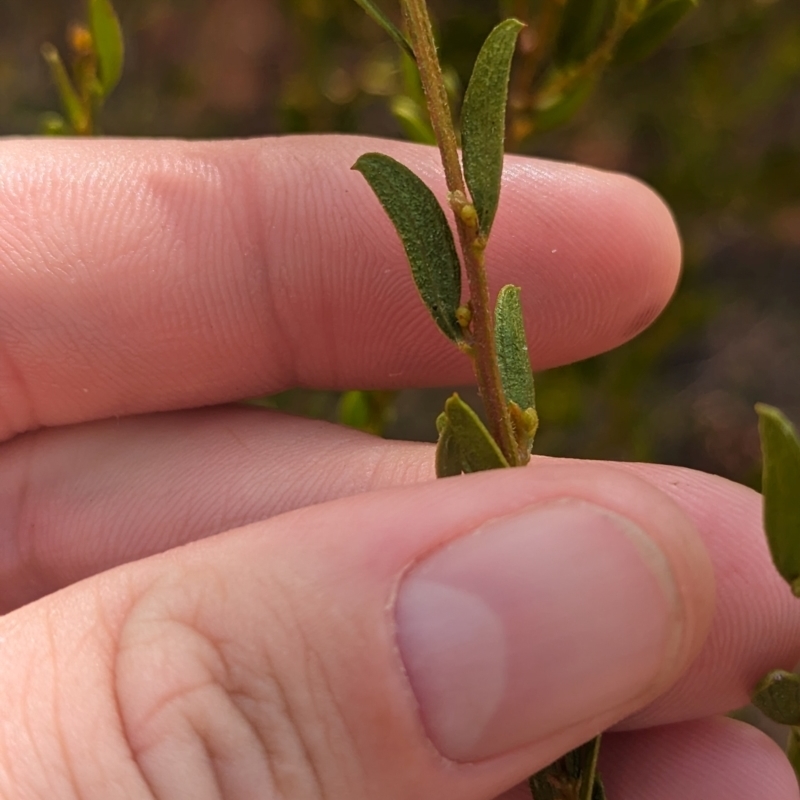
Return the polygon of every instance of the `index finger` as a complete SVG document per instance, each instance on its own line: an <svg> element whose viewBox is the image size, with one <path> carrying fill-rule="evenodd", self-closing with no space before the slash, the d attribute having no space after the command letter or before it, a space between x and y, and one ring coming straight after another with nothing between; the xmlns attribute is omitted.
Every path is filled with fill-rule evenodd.
<svg viewBox="0 0 800 800"><path fill-rule="evenodd" d="M415 169L445 199L437 153L431 148L351 137L307 137L217 143L164 141L10 141L0 145L0 437L33 428L125 414L206 405L297 386L335 388L391 388L468 382L471 378L468 361L435 329L417 295L398 239L362 177L349 169L359 154L380 148ZM502 201L488 258L492 284L521 284L528 315L531 358L538 369L577 360L619 345L645 327L669 300L679 272L680 247L670 213L653 192L627 177L561 164L510 157Z"/></svg>

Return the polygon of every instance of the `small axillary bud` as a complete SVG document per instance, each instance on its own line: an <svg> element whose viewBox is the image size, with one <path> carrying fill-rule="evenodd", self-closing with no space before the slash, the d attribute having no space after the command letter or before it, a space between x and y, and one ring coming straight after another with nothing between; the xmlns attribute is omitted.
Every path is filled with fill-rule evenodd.
<svg viewBox="0 0 800 800"><path fill-rule="evenodd" d="M459 306L456 310L455 314L458 322L463 331L467 331L471 325L472 319L472 309L468 306Z"/></svg>
<svg viewBox="0 0 800 800"><path fill-rule="evenodd" d="M93 54L94 50L94 45L92 36L89 30L84 26L78 23L74 23L69 26L67 37L70 46L73 52L77 56L88 56Z"/></svg>
<svg viewBox="0 0 800 800"><path fill-rule="evenodd" d="M473 229L477 230L478 226L478 215L474 205L468 203L461 207L459 211L459 215L464 224Z"/></svg>
<svg viewBox="0 0 800 800"><path fill-rule="evenodd" d="M539 424L539 418L536 410L532 408L528 408L523 412L522 417L525 427L526 434L532 439L534 438L538 430Z"/></svg>
<svg viewBox="0 0 800 800"><path fill-rule="evenodd" d="M454 190L449 196L450 205L461 221L468 227L477 231L479 224L478 215L474 205L470 203L463 191L459 190Z"/></svg>

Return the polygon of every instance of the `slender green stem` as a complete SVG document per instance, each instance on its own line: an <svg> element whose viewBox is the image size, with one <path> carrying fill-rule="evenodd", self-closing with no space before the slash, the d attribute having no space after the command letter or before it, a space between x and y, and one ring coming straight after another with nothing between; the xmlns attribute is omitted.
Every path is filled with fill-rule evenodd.
<svg viewBox="0 0 800 800"><path fill-rule="evenodd" d="M581 776L581 780L579 800L591 800L594 794L595 786L598 770L598 763L601 741L601 737L599 736L592 741L591 753L588 759Z"/></svg>
<svg viewBox="0 0 800 800"><path fill-rule="evenodd" d="M463 212L469 203L450 106L442 74L426 0L402 0L404 14L427 102L432 125L440 151L452 208L454 212L470 291L473 339L471 348L478 385L486 409L490 430L510 465L515 466L522 462L512 425L497 363L493 318L486 275L484 254L486 243L480 236L474 216Z"/></svg>

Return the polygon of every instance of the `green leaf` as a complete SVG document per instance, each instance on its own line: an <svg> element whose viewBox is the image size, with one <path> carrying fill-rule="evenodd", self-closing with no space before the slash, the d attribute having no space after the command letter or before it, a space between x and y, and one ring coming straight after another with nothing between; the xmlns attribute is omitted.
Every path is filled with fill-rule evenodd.
<svg viewBox="0 0 800 800"><path fill-rule="evenodd" d="M89 24L97 57L98 65L99 81L103 97L107 97L116 86L121 78L124 62L124 41L120 22L110 0L89 0Z"/></svg>
<svg viewBox="0 0 800 800"><path fill-rule="evenodd" d="M642 16L626 33L621 40L615 52L614 61L619 64L626 64L641 60L647 57L665 41L680 21L691 11L697 7L698 0L662 0L652 4Z"/></svg>
<svg viewBox="0 0 800 800"><path fill-rule="evenodd" d="M389 216L403 243L417 287L424 302L436 323L446 336L456 342L463 338L462 330L456 318L456 311L460 304L461 288L461 269L452 233L442 208L430 189L409 169L390 157L382 154L370 153L360 157L354 166L367 180Z"/></svg>
<svg viewBox="0 0 800 800"><path fill-rule="evenodd" d="M439 478L455 476L464 473L462 456L453 432L445 413L441 413L437 421L437 427L439 431L439 437L437 445L435 461L436 475Z"/></svg>
<svg viewBox="0 0 800 800"><path fill-rule="evenodd" d="M81 134L89 130L90 118L88 112L78 94L67 72L58 50L52 44L46 43L41 46L41 53L50 70L52 78L60 95L61 102L68 120L75 132Z"/></svg>
<svg viewBox="0 0 800 800"><path fill-rule="evenodd" d="M354 0L392 39L398 46L408 54L411 59L416 60L415 54L409 42L401 32L381 10L370 0Z"/></svg>
<svg viewBox="0 0 800 800"><path fill-rule="evenodd" d="M759 428L763 457L763 475L762 484L765 531L774 563L779 573L790 585L794 593L800 597L800 509L800 443L794 428L787 418L776 408L760 404L755 407L759 415Z"/></svg>
<svg viewBox="0 0 800 800"><path fill-rule="evenodd" d="M468 473L508 467L508 463L496 442L476 414L458 395L454 394L446 401L445 408L446 427L445 432L449 428L461 458L462 471Z"/></svg>
<svg viewBox="0 0 800 800"><path fill-rule="evenodd" d="M462 126L463 156L465 177L477 212L481 233L488 238L499 203L503 166L507 98L511 65L519 33L524 25L516 19L509 19L497 26L488 37L477 58L462 107Z"/></svg>
<svg viewBox="0 0 800 800"><path fill-rule="evenodd" d="M530 454L539 423L535 407L534 380L529 358L520 297L521 290L517 286L504 286L498 295L495 316L495 324L498 364L502 384L520 452Z"/></svg>
<svg viewBox="0 0 800 800"><path fill-rule="evenodd" d="M568 0L564 11L554 54L554 61L561 66L583 62L593 52L600 42L601 36L611 20L609 0Z"/></svg>
<svg viewBox="0 0 800 800"><path fill-rule="evenodd" d="M767 675L757 686L752 696L752 703L770 719L781 724L795 726L800 724L800 676L784 670L774 670Z"/></svg>
<svg viewBox="0 0 800 800"><path fill-rule="evenodd" d="M535 409L535 397L534 380L528 353L528 348L520 299L521 288L509 285L502 288L498 295L495 316L498 364L506 400L515 403L523 410Z"/></svg>

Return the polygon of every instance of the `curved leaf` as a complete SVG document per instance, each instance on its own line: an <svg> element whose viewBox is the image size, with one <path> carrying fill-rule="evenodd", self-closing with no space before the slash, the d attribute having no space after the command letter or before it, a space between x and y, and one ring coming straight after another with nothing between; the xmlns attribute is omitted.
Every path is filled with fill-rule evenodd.
<svg viewBox="0 0 800 800"><path fill-rule="evenodd" d="M525 25L514 18L500 24L490 33L477 58L462 107L462 126L463 156L465 177L478 216L481 233L488 238L498 206L502 179L507 97L511 66L519 33Z"/></svg>
<svg viewBox="0 0 800 800"><path fill-rule="evenodd" d="M446 336L457 343L464 337L456 317L456 311L460 304L461 286L461 269L452 233L442 207L426 184L405 166L388 156L370 152L360 157L354 166L367 180L389 216L403 243L417 287L424 302L436 323Z"/></svg>
<svg viewBox="0 0 800 800"><path fill-rule="evenodd" d="M477 415L458 395L454 394L446 401L445 408L446 425L445 432L449 429L461 457L462 471L468 473L508 467L508 462L495 441Z"/></svg>
<svg viewBox="0 0 800 800"><path fill-rule="evenodd" d="M759 415L759 427L763 456L763 477L762 484L765 531L774 563L779 573L790 585L795 594L800 594L800 511L800 443L794 428L787 418L776 408L760 404L755 407Z"/></svg>
<svg viewBox="0 0 800 800"><path fill-rule="evenodd" d="M100 88L104 97L108 96L118 83L121 77L124 63L124 41L120 22L110 0L89 0L89 23L97 57Z"/></svg>
<svg viewBox="0 0 800 800"><path fill-rule="evenodd" d="M800 676L784 670L773 670L757 686L751 698L753 704L770 719L781 724L795 726L800 724Z"/></svg>
<svg viewBox="0 0 800 800"><path fill-rule="evenodd" d="M407 39L383 12L370 0L355 0L356 3L389 35L396 44L410 56L410 58L415 60L415 55L413 49Z"/></svg>

